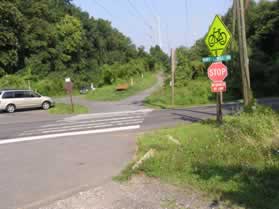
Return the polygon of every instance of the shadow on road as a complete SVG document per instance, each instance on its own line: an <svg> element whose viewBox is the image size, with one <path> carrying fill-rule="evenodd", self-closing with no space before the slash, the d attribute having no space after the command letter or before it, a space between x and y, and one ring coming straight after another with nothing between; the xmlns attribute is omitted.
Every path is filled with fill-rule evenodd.
<svg viewBox="0 0 279 209"><path fill-rule="evenodd" d="M181 120L189 122L199 122L203 120L200 118L190 116L182 114L177 113L173 113L173 115L178 116L179 116L179 120Z"/></svg>

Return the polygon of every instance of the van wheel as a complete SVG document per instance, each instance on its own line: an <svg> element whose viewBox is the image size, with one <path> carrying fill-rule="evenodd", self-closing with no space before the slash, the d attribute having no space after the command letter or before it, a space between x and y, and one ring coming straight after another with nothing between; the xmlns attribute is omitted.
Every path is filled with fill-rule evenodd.
<svg viewBox="0 0 279 209"><path fill-rule="evenodd" d="M15 112L16 108L15 105L11 104L9 104L8 106L7 104L6 110L8 113L12 113Z"/></svg>
<svg viewBox="0 0 279 209"><path fill-rule="evenodd" d="M50 107L50 103L48 102L43 102L42 107L44 110L48 110Z"/></svg>

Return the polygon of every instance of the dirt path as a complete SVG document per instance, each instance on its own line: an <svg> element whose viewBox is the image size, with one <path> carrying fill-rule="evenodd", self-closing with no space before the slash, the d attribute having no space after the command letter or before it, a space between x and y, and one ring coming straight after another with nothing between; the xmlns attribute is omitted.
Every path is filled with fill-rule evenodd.
<svg viewBox="0 0 279 209"><path fill-rule="evenodd" d="M110 112L117 111L136 110L145 108L144 107L144 99L150 95L159 88L163 85L163 76L162 74L158 74L157 78L158 78L157 82L154 86L135 95L127 98L123 100L114 102L110 102L92 101L84 99L82 96L74 96L73 99L75 103L88 107L90 113ZM57 98L59 99L54 100L59 103L69 103L69 98Z"/></svg>

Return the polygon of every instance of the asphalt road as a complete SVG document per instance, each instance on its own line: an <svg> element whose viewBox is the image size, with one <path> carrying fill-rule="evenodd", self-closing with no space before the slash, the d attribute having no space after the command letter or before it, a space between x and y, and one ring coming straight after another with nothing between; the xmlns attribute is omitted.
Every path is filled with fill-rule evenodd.
<svg viewBox="0 0 279 209"><path fill-rule="evenodd" d="M148 130L164 127L168 127L180 123L191 123L215 116L216 107L212 105L181 109L163 110L153 110L143 107L141 101L148 92L141 94L117 104L113 103L102 107L95 104L91 105L99 108L94 112L84 115L73 116L69 115L63 116L52 116L41 110L18 112L14 114L0 114L0 168L1 172L0 179L0 209L36 208L90 187L101 185L111 180L113 176L118 174L133 157L136 147L135 142L138 135ZM224 113L229 114L239 109L241 105L233 104L224 104ZM278 108L279 99L267 99L260 101Z"/></svg>

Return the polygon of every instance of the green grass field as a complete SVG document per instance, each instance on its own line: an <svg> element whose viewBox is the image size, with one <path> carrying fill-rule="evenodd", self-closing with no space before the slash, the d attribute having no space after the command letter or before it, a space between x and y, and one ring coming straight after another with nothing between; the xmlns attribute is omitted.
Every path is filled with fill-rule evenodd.
<svg viewBox="0 0 279 209"><path fill-rule="evenodd" d="M180 87L176 87L175 90L175 104L176 105L172 106L171 101L171 88L170 86L166 86L162 88L155 92L145 100L145 104L148 106L160 108L161 108L184 107L189 106L214 103L215 101L215 95L213 95L210 91L210 82L206 80L196 80L192 81L189 81L188 85L186 86Z"/></svg>
<svg viewBox="0 0 279 209"><path fill-rule="evenodd" d="M258 107L256 111L252 113L244 113L234 116L226 116L224 120L224 124L220 126L216 126L215 122L209 121L187 125L181 125L175 128L165 129L146 134L138 139L138 150L137 157L138 159L151 148L155 150L155 156L142 164L136 171L132 172L131 170L132 162L117 179L122 180L128 179L133 173L139 173L143 172L148 176L153 177L157 177L166 182L185 187L193 187L203 192L207 192L209 196L215 199L220 200L230 208L239 208L238 206L249 209L273 209L278 208L279 202L279 124L278 115L269 109ZM171 136L182 144L178 145L168 139Z"/></svg>
<svg viewBox="0 0 279 209"><path fill-rule="evenodd" d="M126 98L142 91L151 87L156 83L157 79L156 74L146 73L143 78L140 77L134 78L134 84L133 86L129 86L128 90L122 91L116 91L116 88L117 84L106 86L99 88L98 88L93 92L91 92L85 96L87 98L86 99L98 101L118 101ZM125 83L129 83L130 85L130 82L122 82Z"/></svg>
<svg viewBox="0 0 279 209"><path fill-rule="evenodd" d="M68 104L58 103L53 108L49 109L49 113L52 114L77 114L88 113L88 108L84 106L80 105L74 105L74 112L72 112L72 106Z"/></svg>

